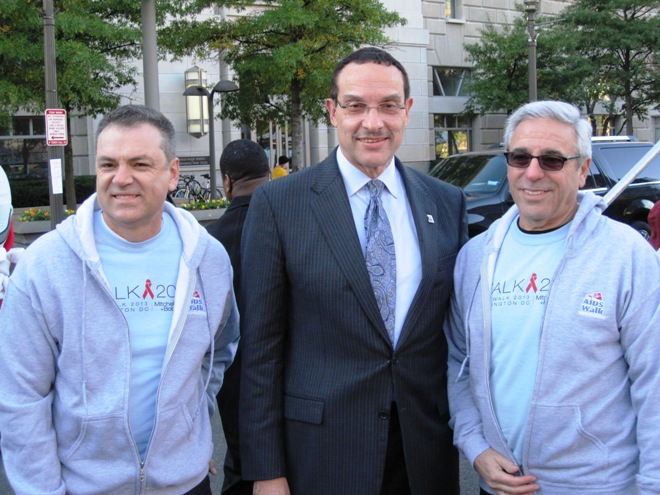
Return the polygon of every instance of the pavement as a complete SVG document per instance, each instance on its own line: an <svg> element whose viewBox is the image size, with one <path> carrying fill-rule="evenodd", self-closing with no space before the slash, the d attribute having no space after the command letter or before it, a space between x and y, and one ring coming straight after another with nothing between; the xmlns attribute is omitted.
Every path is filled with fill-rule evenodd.
<svg viewBox="0 0 660 495"><path fill-rule="evenodd" d="M218 415L216 413L212 420L213 424L214 454L214 458L218 471L218 476L211 476L211 487L213 495L220 495L223 478L222 470L222 466L226 449L226 444ZM479 495L479 488L476 475L465 459L461 456L460 470L461 495ZM0 466L0 495L15 495L15 493L11 488L5 476L4 467Z"/></svg>

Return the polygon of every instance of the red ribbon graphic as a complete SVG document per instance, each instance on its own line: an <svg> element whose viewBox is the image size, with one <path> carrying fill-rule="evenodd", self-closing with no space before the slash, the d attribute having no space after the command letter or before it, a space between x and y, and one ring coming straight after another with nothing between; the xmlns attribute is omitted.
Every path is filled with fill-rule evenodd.
<svg viewBox="0 0 660 495"><path fill-rule="evenodd" d="M147 295L150 295L153 300L154 296L154 295L151 289L151 287L152 283L150 279L147 279L145 285L145 290L143 294L143 299L146 299Z"/></svg>
<svg viewBox="0 0 660 495"><path fill-rule="evenodd" d="M526 289L526 292L529 292L531 288L535 293L538 290L536 285L535 282L537 278L537 274L533 273L531 277L530 282Z"/></svg>

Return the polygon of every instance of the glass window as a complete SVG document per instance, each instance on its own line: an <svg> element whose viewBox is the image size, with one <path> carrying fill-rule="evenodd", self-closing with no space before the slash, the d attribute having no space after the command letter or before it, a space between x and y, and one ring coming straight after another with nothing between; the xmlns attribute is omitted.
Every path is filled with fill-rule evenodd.
<svg viewBox="0 0 660 495"><path fill-rule="evenodd" d="M7 139L0 138L0 161L7 170L10 177L22 176L29 175L39 177L47 177L47 161L48 163L46 139L23 138Z"/></svg>
<svg viewBox="0 0 660 495"><path fill-rule="evenodd" d="M596 136L615 136L620 129L617 129L617 115L595 115L596 127ZM588 119L592 124L593 119Z"/></svg>
<svg viewBox="0 0 660 495"><path fill-rule="evenodd" d="M458 19L460 16L458 11L459 5L459 0L445 0L445 19Z"/></svg>
<svg viewBox="0 0 660 495"><path fill-rule="evenodd" d="M2 129L0 136L0 161L10 177L23 176L47 177L47 147L45 137L45 117L41 116L30 116L12 117L11 129Z"/></svg>
<svg viewBox="0 0 660 495"><path fill-rule="evenodd" d="M434 114L435 146L435 153L436 159L444 158L448 156L469 151L471 149L472 131L470 120L465 117L452 114Z"/></svg>
<svg viewBox="0 0 660 495"><path fill-rule="evenodd" d="M440 67L433 67L433 92L434 96L469 96L466 89L471 77L471 70L464 68Z"/></svg>

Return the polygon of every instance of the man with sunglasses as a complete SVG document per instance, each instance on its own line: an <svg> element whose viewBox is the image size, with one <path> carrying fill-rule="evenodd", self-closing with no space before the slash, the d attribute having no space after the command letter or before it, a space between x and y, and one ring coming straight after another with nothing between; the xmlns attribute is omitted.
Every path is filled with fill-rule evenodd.
<svg viewBox="0 0 660 495"><path fill-rule="evenodd" d="M660 259L637 231L601 215L607 204L592 192L579 192L589 171L591 127L576 107L562 102L544 101L525 104L508 119L504 135L510 190L516 204L486 232L467 243L457 259L451 317L445 326L449 343L449 399L456 444L479 473L482 494L531 494L538 490L556 495L660 493L660 401L660 353L656 350L660 335Z"/></svg>

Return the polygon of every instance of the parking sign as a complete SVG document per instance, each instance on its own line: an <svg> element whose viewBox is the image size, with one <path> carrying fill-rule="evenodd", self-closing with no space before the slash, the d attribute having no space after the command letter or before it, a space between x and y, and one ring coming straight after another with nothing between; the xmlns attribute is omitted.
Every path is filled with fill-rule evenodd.
<svg viewBox="0 0 660 495"><path fill-rule="evenodd" d="M50 146L66 146L68 143L66 115L66 110L60 109L46 109L45 115L46 123L47 145Z"/></svg>

